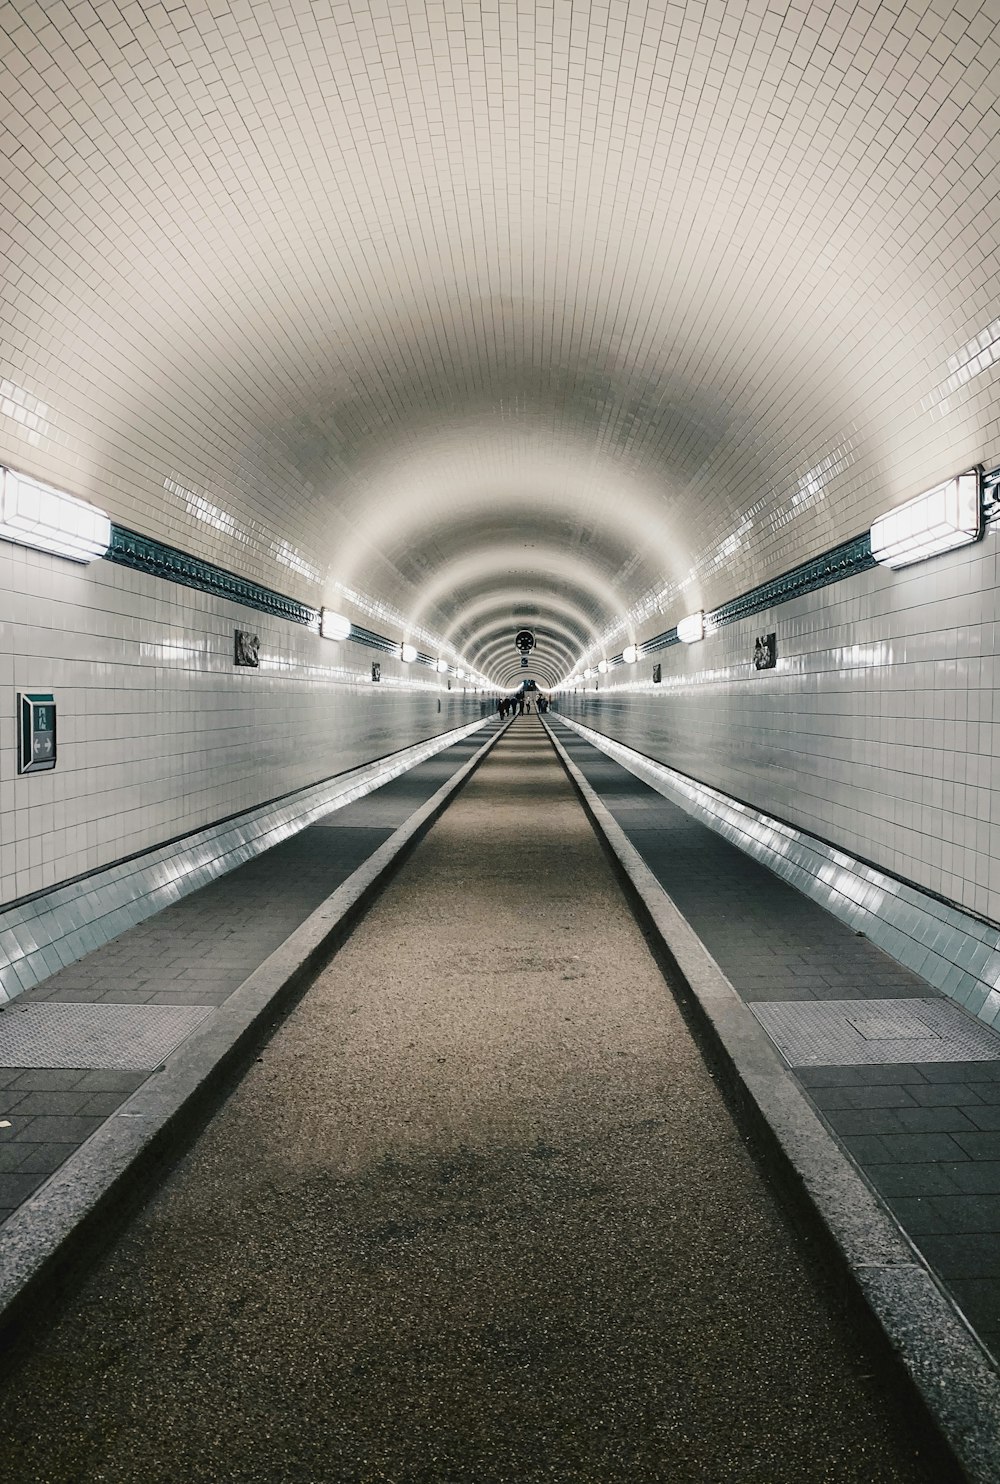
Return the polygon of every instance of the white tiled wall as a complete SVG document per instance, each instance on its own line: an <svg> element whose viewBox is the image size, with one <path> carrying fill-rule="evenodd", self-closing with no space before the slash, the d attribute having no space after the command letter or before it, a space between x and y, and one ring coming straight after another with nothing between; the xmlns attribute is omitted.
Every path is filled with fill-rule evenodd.
<svg viewBox="0 0 1000 1484"><path fill-rule="evenodd" d="M600 678L600 689L560 696L560 711L638 751L992 920L1000 921L1000 706L995 700L1000 679L999 536L994 528L980 545L895 573L879 568L721 629L694 646L678 645ZM753 671L754 637L772 631L777 634L778 664L773 671ZM662 664L662 685L651 684L652 664Z"/></svg>
<svg viewBox="0 0 1000 1484"><path fill-rule="evenodd" d="M636 603L662 603L663 627L697 602L712 605L865 528L880 511L963 468L1000 435L1000 30L996 0L622 0L533 3L194 0L164 4L0 0L0 259L0 459L102 504L117 520L314 603L340 583L378 595L436 628L462 621L483 593L517 591L585 647Z"/></svg>
<svg viewBox="0 0 1000 1484"><path fill-rule="evenodd" d="M350 643L332 643L296 624L104 562L83 567L0 542L0 906L479 718L479 697L434 674ZM16 691L52 691L58 706L58 768L52 773L16 775ZM260 635L260 669L235 669L232 636L238 627ZM371 683L371 660L381 663L382 683Z"/></svg>
<svg viewBox="0 0 1000 1484"><path fill-rule="evenodd" d="M994 1025L1000 1020L1000 929L901 882L802 831L751 808L569 718L568 724L659 792L818 903L987 1024Z"/></svg>
<svg viewBox="0 0 1000 1484"><path fill-rule="evenodd" d="M267 804L84 876L0 911L0 1003L19 994L147 918L277 844L308 825L375 789L487 723L474 721Z"/></svg>

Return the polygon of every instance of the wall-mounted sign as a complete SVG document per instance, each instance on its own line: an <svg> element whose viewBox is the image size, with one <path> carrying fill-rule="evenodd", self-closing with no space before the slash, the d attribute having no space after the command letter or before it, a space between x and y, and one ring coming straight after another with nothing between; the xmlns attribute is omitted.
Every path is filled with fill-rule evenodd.
<svg viewBox="0 0 1000 1484"><path fill-rule="evenodd" d="M18 772L24 774L54 769L56 765L56 708L52 694L33 694L24 693L18 695Z"/></svg>
<svg viewBox="0 0 1000 1484"><path fill-rule="evenodd" d="M654 684L660 684L662 679L662 667L659 662L652 667L652 680Z"/></svg>
<svg viewBox="0 0 1000 1484"><path fill-rule="evenodd" d="M380 682L381 678L381 667L380 662L373 662L371 666L371 678L372 682Z"/></svg>
<svg viewBox="0 0 1000 1484"><path fill-rule="evenodd" d="M236 666L259 667L260 662L259 655L260 643L259 636L246 631L235 630L234 635L234 662Z"/></svg>
<svg viewBox="0 0 1000 1484"><path fill-rule="evenodd" d="M754 666L757 671L774 668L776 664L776 633L756 636L754 652Z"/></svg>

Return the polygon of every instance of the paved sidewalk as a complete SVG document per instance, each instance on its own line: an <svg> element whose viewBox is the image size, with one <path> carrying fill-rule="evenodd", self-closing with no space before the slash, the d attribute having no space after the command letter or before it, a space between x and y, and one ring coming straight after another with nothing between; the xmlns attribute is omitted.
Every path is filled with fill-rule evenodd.
<svg viewBox="0 0 1000 1484"><path fill-rule="evenodd" d="M956 1478L878 1373L879 1353L829 1295L711 1076L544 732L527 716L514 722L242 1074L142 1208L7 1377L0 1401L0 1478L51 1484L523 1484L943 1484Z"/></svg>
<svg viewBox="0 0 1000 1484"><path fill-rule="evenodd" d="M280 844L133 928L0 1009L0 1222L4 1221L99 1128L213 1010L222 1004L279 945L498 730L497 722L493 721L354 803L333 811Z"/></svg>
<svg viewBox="0 0 1000 1484"><path fill-rule="evenodd" d="M776 876L652 789L552 715L552 731L785 1057L798 1081L840 1144L863 1171L994 1357L1000 1354L1000 1037Z"/></svg>

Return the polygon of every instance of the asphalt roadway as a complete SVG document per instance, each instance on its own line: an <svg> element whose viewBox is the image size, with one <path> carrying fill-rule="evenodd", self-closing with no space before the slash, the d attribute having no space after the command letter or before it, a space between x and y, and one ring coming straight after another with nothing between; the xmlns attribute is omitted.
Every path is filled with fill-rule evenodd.
<svg viewBox="0 0 1000 1484"><path fill-rule="evenodd" d="M938 1479L924 1460L872 1356L818 1274L804 1239L792 1230L705 1066L552 749L534 717L519 719L430 832L157 1191L5 1378L0 1399L0 1478L13 1484L286 1484L525 1484L545 1480L578 1484L873 1483Z"/></svg>

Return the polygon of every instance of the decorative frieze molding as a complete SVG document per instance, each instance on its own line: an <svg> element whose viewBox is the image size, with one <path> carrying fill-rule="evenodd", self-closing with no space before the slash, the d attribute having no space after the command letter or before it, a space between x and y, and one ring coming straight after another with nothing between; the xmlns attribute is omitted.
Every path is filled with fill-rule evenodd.
<svg viewBox="0 0 1000 1484"><path fill-rule="evenodd" d="M870 534L866 533L843 543L771 580L760 585L706 613L705 626L707 632L792 600L817 589L868 570L877 565L871 553ZM639 647L640 655L651 655L680 642L676 626L643 642ZM622 662L624 656L618 655L609 660L610 666Z"/></svg>
<svg viewBox="0 0 1000 1484"><path fill-rule="evenodd" d="M877 565L871 552L870 535L866 533L844 543L735 598L706 614L706 627L721 627L801 596L835 582L863 573Z"/></svg>
<svg viewBox="0 0 1000 1484"><path fill-rule="evenodd" d="M105 559L144 573L193 588L318 630L320 617L319 610L156 540L113 524L111 543Z"/></svg>
<svg viewBox="0 0 1000 1484"><path fill-rule="evenodd" d="M350 640L387 654L399 655L399 643L375 632L371 631L352 622Z"/></svg>

